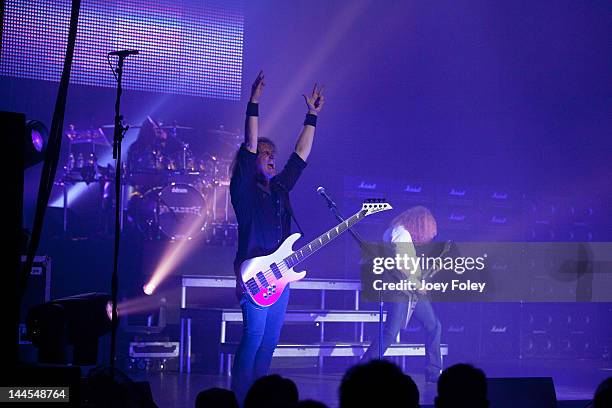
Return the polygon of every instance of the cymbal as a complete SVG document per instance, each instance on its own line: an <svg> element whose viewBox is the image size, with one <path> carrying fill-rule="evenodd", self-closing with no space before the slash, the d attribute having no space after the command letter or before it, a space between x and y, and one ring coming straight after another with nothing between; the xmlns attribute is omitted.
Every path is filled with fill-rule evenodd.
<svg viewBox="0 0 612 408"><path fill-rule="evenodd" d="M228 131L223 129L209 129L206 133L212 134L218 137L236 139L244 137L241 133L237 132Z"/></svg>
<svg viewBox="0 0 612 408"><path fill-rule="evenodd" d="M184 126L178 125L161 125L163 126L159 126L163 129L169 129L186 130L193 130L193 127Z"/></svg>
<svg viewBox="0 0 612 408"><path fill-rule="evenodd" d="M69 139L72 144L86 144L88 143L100 145L109 145L109 142L106 137L104 133L101 128L93 129L77 130L73 127L63 134Z"/></svg>
<svg viewBox="0 0 612 408"><path fill-rule="evenodd" d="M193 130L193 127L184 126L180 125L163 125L159 128L166 129L189 130ZM106 125L102 125L101 128L110 128L110 129L114 128L115 124L108 124ZM141 125L128 125L130 129L138 129L142 127Z"/></svg>
<svg viewBox="0 0 612 408"><path fill-rule="evenodd" d="M116 126L113 124L108 124L106 125L102 125L101 128L108 129L112 129ZM129 129L138 129L142 127L141 125L126 125L129 126Z"/></svg>

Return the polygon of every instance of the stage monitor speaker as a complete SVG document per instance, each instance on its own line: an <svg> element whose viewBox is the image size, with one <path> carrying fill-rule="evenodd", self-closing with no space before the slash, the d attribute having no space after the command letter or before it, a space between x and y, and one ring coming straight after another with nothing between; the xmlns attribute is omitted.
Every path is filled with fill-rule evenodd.
<svg viewBox="0 0 612 408"><path fill-rule="evenodd" d="M552 377L517 377L515 378L488 378L488 398L490 402L489 408L513 408L517 407L526 408L557 408L556 395Z"/></svg>
<svg viewBox="0 0 612 408"><path fill-rule="evenodd" d="M19 333L19 361L23 363L36 363L38 354L36 348L31 344L31 340L27 337L26 318L27 314L30 308L49 301L50 297L51 265L51 258L44 256L36 256L29 275L26 290L21 300L19 325L18 329ZM25 262L25 256L22 256L21 265L23 266Z"/></svg>

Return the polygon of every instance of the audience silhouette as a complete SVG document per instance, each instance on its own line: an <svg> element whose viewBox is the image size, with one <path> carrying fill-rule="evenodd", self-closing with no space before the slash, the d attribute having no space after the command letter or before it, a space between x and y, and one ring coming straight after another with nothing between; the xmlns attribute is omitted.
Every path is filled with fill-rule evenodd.
<svg viewBox="0 0 612 408"><path fill-rule="evenodd" d="M199 393L196 398L195 408L238 408L239 406L234 392L225 389L217 388L210 388Z"/></svg>
<svg viewBox="0 0 612 408"><path fill-rule="evenodd" d="M419 407L419 391L411 377L403 373L401 369L393 363L383 360L374 360L364 364L359 364L349 369L343 377L339 390L340 408L365 407L386 407L391 408L396 407L415 408Z"/></svg>
<svg viewBox="0 0 612 408"><path fill-rule="evenodd" d="M437 385L437 396L435 399L435 408L486 408L490 405L487 396L487 382L486 377L483 371L468 364L456 364L443 371L439 378Z"/></svg>
<svg viewBox="0 0 612 408"><path fill-rule="evenodd" d="M603 381L597 388L594 395L592 405L593 408L607 408L612 407L612 377L609 377Z"/></svg>
<svg viewBox="0 0 612 408"><path fill-rule="evenodd" d="M246 408L280 408L293 407L297 404L299 397L297 387L293 381L275 374L262 377L255 381L249 390L246 396L243 407Z"/></svg>
<svg viewBox="0 0 612 408"><path fill-rule="evenodd" d="M344 374L339 389L339 408L368 407L386 407L419 408L419 391L415 383L409 375L404 374L398 366L386 360L374 360L353 366ZM435 399L435 408L489 408L487 392L487 378L482 370L469 364L456 364L443 371L437 383L437 395ZM257 379L248 392L242 408L329 408L324 403L313 400L300 401L297 386L293 381L275 374ZM233 391L217 388L211 388L198 393L195 404L195 408L238 408L239 404ZM598 387L588 408L605 408L612 407L612 377L608 377Z"/></svg>

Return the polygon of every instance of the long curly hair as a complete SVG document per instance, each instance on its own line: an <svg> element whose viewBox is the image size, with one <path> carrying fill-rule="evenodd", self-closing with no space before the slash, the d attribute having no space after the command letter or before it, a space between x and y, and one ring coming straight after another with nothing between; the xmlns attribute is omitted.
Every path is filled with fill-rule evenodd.
<svg viewBox="0 0 612 408"><path fill-rule="evenodd" d="M156 141L164 132L159 123L157 122L149 116L146 117L142 124L136 140L130 147L130 151L138 152L145 150L151 150L153 145Z"/></svg>
<svg viewBox="0 0 612 408"><path fill-rule="evenodd" d="M391 223L391 227L403 226L410 234L415 244L422 244L430 242L437 234L437 223L433 215L430 210L423 206L415 206L406 210L394 218Z"/></svg>

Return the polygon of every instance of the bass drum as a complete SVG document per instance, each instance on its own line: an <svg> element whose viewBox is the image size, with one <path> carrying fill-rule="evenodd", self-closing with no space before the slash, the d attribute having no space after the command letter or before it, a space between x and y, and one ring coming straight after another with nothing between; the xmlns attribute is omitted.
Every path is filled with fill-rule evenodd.
<svg viewBox="0 0 612 408"><path fill-rule="evenodd" d="M166 186L152 189L145 193L142 197L133 199L139 200L131 204L130 209L131 215L140 230L149 238L160 238L160 233L172 240L191 239L199 234L208 224L209 212L205 198L197 189L188 184L178 183L172 183Z"/></svg>

